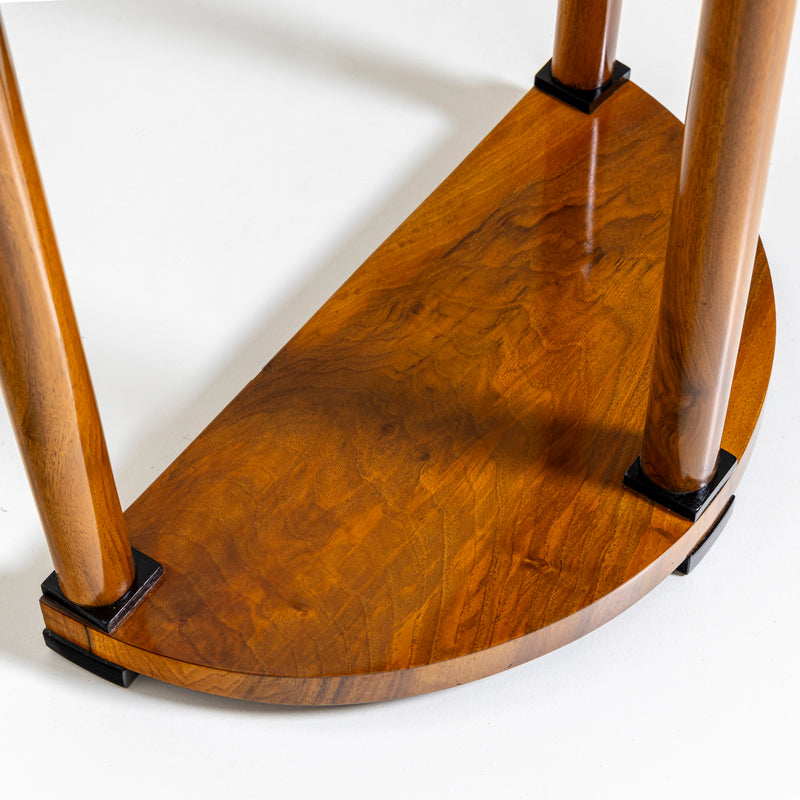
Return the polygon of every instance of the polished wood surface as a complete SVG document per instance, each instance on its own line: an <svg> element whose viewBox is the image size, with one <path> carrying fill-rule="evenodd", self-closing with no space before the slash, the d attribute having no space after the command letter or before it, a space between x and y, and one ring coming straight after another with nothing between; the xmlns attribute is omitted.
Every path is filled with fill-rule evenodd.
<svg viewBox="0 0 800 800"><path fill-rule="evenodd" d="M593 90L599 88L611 79L615 61L622 0L559 0L552 68L553 76L562 83L571 87L584 90Z"/></svg>
<svg viewBox="0 0 800 800"><path fill-rule="evenodd" d="M0 373L7 403L63 593L74 602L85 605L103 605L117 600L129 588L134 576L133 560L86 364L20 102L18 90L3 30L0 24L0 264Z"/></svg>
<svg viewBox="0 0 800 800"><path fill-rule="evenodd" d="M769 377L775 333L774 304L766 259L759 252L723 443L741 459L735 475L702 519L694 525L624 488L621 477L640 449L663 265L682 135L682 125L642 90L628 83L591 117L533 90L375 253L125 514L133 545L163 563L165 576L110 637L42 600L47 628L108 660L171 683L217 694L277 703L340 704L393 698L464 683L539 656L596 628L638 600L683 561L726 505L744 467Z"/></svg>
<svg viewBox="0 0 800 800"><path fill-rule="evenodd" d="M707 0L703 7L684 140L680 178L677 185L665 271L655 359L642 454L642 468L652 481L674 491L692 491L707 483L715 471L758 238L758 229L794 13L795 0L766 0L756 3L745 0Z"/></svg>

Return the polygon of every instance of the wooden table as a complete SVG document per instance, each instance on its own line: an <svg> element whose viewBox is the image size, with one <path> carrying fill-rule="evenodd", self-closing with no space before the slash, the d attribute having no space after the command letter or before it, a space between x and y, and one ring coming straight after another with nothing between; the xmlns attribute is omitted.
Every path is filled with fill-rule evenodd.
<svg viewBox="0 0 800 800"><path fill-rule="evenodd" d="M56 567L41 602L48 644L69 658L124 684L137 672L202 691L276 703L341 704L399 697L463 683L526 661L582 636L633 604L721 529L750 451L772 364L776 321L769 270L756 236L794 4L785 0L705 2L686 128L632 82L614 57L619 3L561 0L554 56L534 88L127 511L120 509L95 402L5 43L3 47L0 267L0 356L4 388ZM639 492L624 485L624 474L637 462Z"/></svg>

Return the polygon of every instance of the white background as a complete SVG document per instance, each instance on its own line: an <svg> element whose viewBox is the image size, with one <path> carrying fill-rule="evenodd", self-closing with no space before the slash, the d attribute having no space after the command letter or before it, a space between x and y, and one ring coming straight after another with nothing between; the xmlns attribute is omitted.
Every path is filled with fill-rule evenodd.
<svg viewBox="0 0 800 800"><path fill-rule="evenodd" d="M67 1L9 6L3 12L124 505L136 497L348 275L439 182L522 95L551 52L556 0L201 0ZM800 46L795 35L761 230L774 275L779 318L777 354L758 447L738 491L734 517L712 553L688 579L671 578L615 621L556 653L501 675L437 694L388 703L331 710L284 709L210 697L141 678L127 691L102 682L50 653L42 644L37 585L52 569L10 428L0 412L0 792L7 797L157 797L177 789L185 797L650 797L798 797L797 743L800 582L798 365L800 361L800 281L795 242L799 222ZM632 67L634 80L683 118L700 2L626 0L618 56Z"/></svg>

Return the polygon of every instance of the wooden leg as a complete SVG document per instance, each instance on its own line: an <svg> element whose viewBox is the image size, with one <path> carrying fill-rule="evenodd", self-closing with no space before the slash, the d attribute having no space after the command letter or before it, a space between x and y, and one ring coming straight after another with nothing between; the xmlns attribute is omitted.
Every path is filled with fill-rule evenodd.
<svg viewBox="0 0 800 800"><path fill-rule="evenodd" d="M705 0L703 7L687 114L686 127L667 252L654 363L640 464L648 479L673 492L694 492L710 482L715 473L758 239L758 229L796 0Z"/></svg>
<svg viewBox="0 0 800 800"><path fill-rule="evenodd" d="M536 75L535 87L587 113L591 113L629 79L630 71L628 67L615 60L616 47L622 0L560 0L553 57Z"/></svg>
<svg viewBox="0 0 800 800"><path fill-rule="evenodd" d="M103 607L121 598L133 584L135 568L95 400L30 141L2 25L0 23L0 77L4 91L0 100L0 375L10 413L48 541L61 590L75 604Z"/></svg>
<svg viewBox="0 0 800 800"><path fill-rule="evenodd" d="M581 90L596 90L611 80L614 69L622 0L560 0L556 28L554 53L552 63L553 76L564 85Z"/></svg>

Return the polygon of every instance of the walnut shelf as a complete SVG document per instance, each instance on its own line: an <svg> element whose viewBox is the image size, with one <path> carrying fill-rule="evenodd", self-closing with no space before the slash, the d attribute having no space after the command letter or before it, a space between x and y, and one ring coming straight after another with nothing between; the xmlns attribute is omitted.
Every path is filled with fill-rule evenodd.
<svg viewBox="0 0 800 800"><path fill-rule="evenodd" d="M638 87L628 83L589 117L534 89L350 279L124 515L133 546L163 564L164 577L112 634L101 633L44 598L41 605L48 629L114 664L191 689L266 702L297 704L344 704L394 698L456 685L532 659L597 628L643 596L685 559L725 508L746 464L770 373L775 337L774 301L767 262L759 246L722 446L740 459L734 475L699 522L692 524L623 487L623 473L640 452L663 267L683 128L676 119Z"/></svg>

